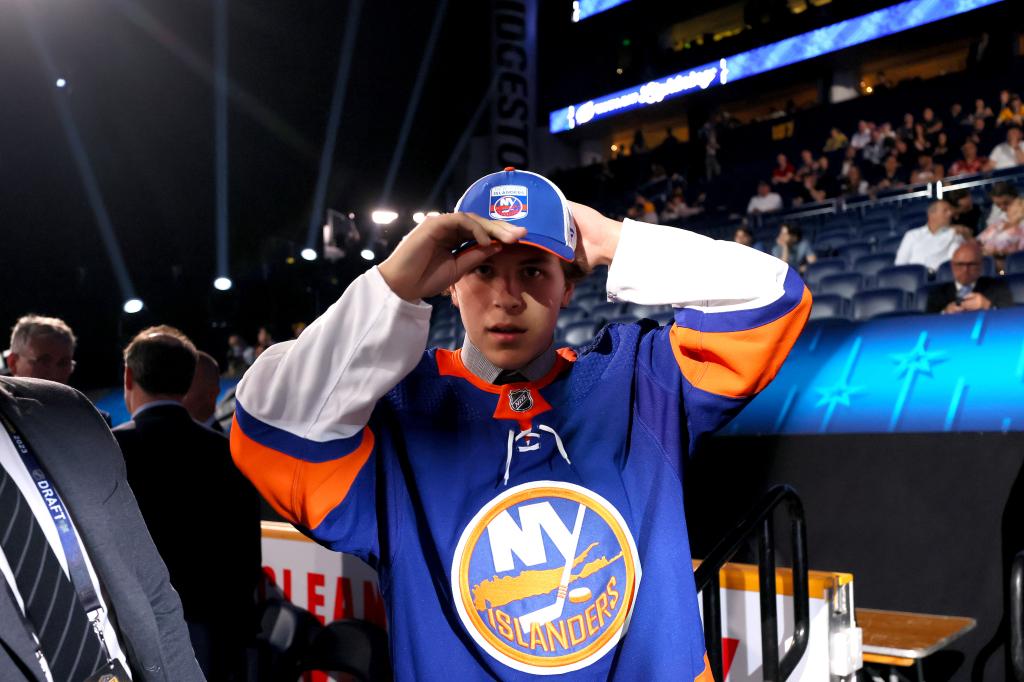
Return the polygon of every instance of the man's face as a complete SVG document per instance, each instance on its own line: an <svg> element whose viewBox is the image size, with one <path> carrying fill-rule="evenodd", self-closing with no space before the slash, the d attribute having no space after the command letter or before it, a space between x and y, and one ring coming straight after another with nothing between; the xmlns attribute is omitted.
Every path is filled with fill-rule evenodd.
<svg viewBox="0 0 1024 682"><path fill-rule="evenodd" d="M760 196L766 196L769 192L770 188L766 183L762 183L758 185L757 191Z"/></svg>
<svg viewBox="0 0 1024 682"><path fill-rule="evenodd" d="M452 288L453 303L458 307L470 340L491 363L503 369L519 369L541 354L551 344L560 308L568 305L574 286L566 282L559 259L551 253L526 245L509 245L457 281Z"/></svg>
<svg viewBox="0 0 1024 682"><path fill-rule="evenodd" d="M980 251L976 250L957 251L951 261L952 272L955 279L958 283L965 286L973 284L980 277L982 270L982 259Z"/></svg>
<svg viewBox="0 0 1024 682"><path fill-rule="evenodd" d="M965 160L971 160L975 157L977 153L977 149L973 142L968 142L963 145L963 151Z"/></svg>
<svg viewBox="0 0 1024 682"><path fill-rule="evenodd" d="M1007 131L1007 142L1013 147L1017 147L1021 141L1022 137L1022 133L1020 129L1016 128L1012 128Z"/></svg>
<svg viewBox="0 0 1024 682"><path fill-rule="evenodd" d="M939 226L944 226L950 223L952 216L952 206L948 203L944 201L932 207L929 212L929 216L931 224Z"/></svg>
<svg viewBox="0 0 1024 682"><path fill-rule="evenodd" d="M1013 201L1014 197L1007 195L997 195L992 197L993 203L1001 210L1006 212L1011 202Z"/></svg>
<svg viewBox="0 0 1024 682"><path fill-rule="evenodd" d="M73 347L70 341L58 336L43 335L33 338L20 353L11 353L8 358L8 365L12 374L17 377L43 379L67 384L74 369Z"/></svg>

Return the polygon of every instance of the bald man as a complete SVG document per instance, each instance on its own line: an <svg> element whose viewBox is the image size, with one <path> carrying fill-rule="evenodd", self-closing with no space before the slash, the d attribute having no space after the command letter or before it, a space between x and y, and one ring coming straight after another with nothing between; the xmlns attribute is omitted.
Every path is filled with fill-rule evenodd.
<svg viewBox="0 0 1024 682"><path fill-rule="evenodd" d="M196 351L196 366L191 385L182 402L192 419L218 432L223 432L214 417L217 399L220 391L220 370L217 362L212 355L202 351Z"/></svg>
<svg viewBox="0 0 1024 682"><path fill-rule="evenodd" d="M951 264L954 281L933 288L928 295L927 312L934 313L952 314L997 308L1011 307L1013 303L1012 295L1007 285L999 279L981 276L983 263L981 249L978 242L972 240L961 245L955 250L951 259Z"/></svg>

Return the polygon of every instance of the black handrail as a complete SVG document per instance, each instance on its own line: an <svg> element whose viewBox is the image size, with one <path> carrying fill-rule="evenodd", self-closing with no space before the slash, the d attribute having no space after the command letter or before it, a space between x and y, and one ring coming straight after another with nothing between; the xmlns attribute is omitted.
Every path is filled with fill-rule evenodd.
<svg viewBox="0 0 1024 682"><path fill-rule="evenodd" d="M1009 616L1011 631L1011 655L1015 678L1019 682L1024 682L1024 550L1015 556L1012 564L1010 582L1010 612Z"/></svg>
<svg viewBox="0 0 1024 682"><path fill-rule="evenodd" d="M809 632L809 608L805 518L801 500L793 488L781 484L772 488L744 518L712 550L695 571L696 586L703 598L706 648L714 680L723 679L719 572L755 532L759 534L759 575L763 673L764 682L779 682L788 679L806 650ZM793 552L794 635L792 644L780 662L778 652L778 627L776 607L775 547L771 512L784 503L789 514Z"/></svg>

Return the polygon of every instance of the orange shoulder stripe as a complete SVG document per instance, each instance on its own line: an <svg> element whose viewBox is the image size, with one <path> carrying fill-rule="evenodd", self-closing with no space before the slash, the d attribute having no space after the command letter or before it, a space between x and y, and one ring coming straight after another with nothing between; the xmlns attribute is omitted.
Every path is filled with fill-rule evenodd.
<svg viewBox="0 0 1024 682"><path fill-rule="evenodd" d="M710 666L710 662L705 652L704 659L704 669L694 680L694 682L715 682Z"/></svg>
<svg viewBox="0 0 1024 682"><path fill-rule="evenodd" d="M800 302L786 315L765 325L746 330L726 332L703 332L675 325L670 329L670 340L676 360L684 376L693 386L708 392L728 397L745 398L756 394L768 385L777 373L800 334L810 313L812 295L805 286Z"/></svg>
<svg viewBox="0 0 1024 682"><path fill-rule="evenodd" d="M328 462L315 463L302 461L267 447L248 437L235 419L232 425L230 441L233 459L241 472L252 481L256 488L278 513L290 521L311 530L320 525L326 516L346 498L357 476L367 462L374 448L375 438L368 426L364 428L360 445L355 451Z"/></svg>

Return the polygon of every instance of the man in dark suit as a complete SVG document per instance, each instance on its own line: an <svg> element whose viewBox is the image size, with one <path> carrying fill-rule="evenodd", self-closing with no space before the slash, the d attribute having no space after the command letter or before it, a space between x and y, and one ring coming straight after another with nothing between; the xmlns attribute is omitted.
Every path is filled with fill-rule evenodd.
<svg viewBox="0 0 1024 682"><path fill-rule="evenodd" d="M182 402L192 419L206 426L219 433L223 433L220 423L216 420L215 415L220 388L220 370L216 359L208 353L197 350L195 371L191 385Z"/></svg>
<svg viewBox="0 0 1024 682"><path fill-rule="evenodd" d="M159 326L141 331L125 349L124 394L132 421L118 427L114 433L125 456L128 478L155 542L168 567L172 583L181 596L186 621L200 665L211 680L243 679L245 667L245 649L256 630L254 615L255 593L261 574L259 495L234 467L226 438L194 421L181 403L193 380L197 354L190 340L174 327Z"/></svg>
<svg viewBox="0 0 1024 682"><path fill-rule="evenodd" d="M952 314L1013 306L1012 294L1008 286L1003 281L993 278L981 276L983 262L980 246L973 240L960 245L951 257L951 265L954 281L933 288L928 295L927 312L934 313Z"/></svg>
<svg viewBox="0 0 1024 682"><path fill-rule="evenodd" d="M124 462L103 420L86 398L71 388L49 381L0 377L0 588L0 680L7 682L83 679L111 660L129 669L135 682L157 680L170 682L202 680L183 618L182 607L125 479ZM94 621L104 634L102 643L89 622ZM46 612L60 609L61 618L45 618ZM68 556L81 556L80 561L68 564Z"/></svg>

